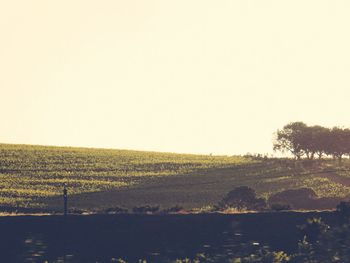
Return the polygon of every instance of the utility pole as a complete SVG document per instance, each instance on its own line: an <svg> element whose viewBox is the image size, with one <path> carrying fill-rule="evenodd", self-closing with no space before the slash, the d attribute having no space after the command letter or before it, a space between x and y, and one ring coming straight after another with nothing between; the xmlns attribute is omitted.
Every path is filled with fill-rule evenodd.
<svg viewBox="0 0 350 263"><path fill-rule="evenodd" d="M65 182L64 184L63 194L64 208L64 216L67 216L67 201L68 197L67 190L67 186Z"/></svg>

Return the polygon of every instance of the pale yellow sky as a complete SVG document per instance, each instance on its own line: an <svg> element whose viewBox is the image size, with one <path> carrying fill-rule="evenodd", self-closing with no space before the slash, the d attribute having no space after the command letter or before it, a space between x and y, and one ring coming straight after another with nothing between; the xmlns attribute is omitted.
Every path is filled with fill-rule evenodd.
<svg viewBox="0 0 350 263"><path fill-rule="evenodd" d="M235 154L272 152L272 134L288 122L301 120L309 124L349 126L350 72L350 1L306 1L258 0L224 1L192 0L104 1L56 1L0 0L0 117L2 124L0 130L0 142L11 143L100 147L196 153Z"/></svg>

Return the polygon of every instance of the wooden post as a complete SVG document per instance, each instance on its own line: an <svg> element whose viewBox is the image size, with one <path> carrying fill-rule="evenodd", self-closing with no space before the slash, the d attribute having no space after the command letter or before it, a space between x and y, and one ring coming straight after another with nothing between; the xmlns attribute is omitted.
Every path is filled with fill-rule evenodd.
<svg viewBox="0 0 350 263"><path fill-rule="evenodd" d="M67 187L65 183L64 186L63 192L64 206L64 216L67 216L67 198L68 200Z"/></svg>

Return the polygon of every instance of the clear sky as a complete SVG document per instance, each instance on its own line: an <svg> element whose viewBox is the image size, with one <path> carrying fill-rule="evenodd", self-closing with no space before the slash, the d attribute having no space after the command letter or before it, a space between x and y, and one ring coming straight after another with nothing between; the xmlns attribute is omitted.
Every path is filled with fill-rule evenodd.
<svg viewBox="0 0 350 263"><path fill-rule="evenodd" d="M205 0L146 0L111 1L65 0L56 1L0 0L0 143L14 143L100 147L194 153L236 154L272 152L273 133L288 122L297 121L328 126L350 126L350 1L294 0L219 1Z"/></svg>

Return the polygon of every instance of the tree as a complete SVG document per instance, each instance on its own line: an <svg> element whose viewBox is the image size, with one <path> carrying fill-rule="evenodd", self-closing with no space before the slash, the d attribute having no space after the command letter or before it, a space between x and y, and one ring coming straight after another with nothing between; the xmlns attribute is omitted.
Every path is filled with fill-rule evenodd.
<svg viewBox="0 0 350 263"><path fill-rule="evenodd" d="M284 152L288 151L294 155L296 159L300 159L305 152L307 139L306 134L307 136L307 125L302 122L293 122L284 126L282 130L277 131L275 140L273 146L274 151L278 150Z"/></svg>
<svg viewBox="0 0 350 263"><path fill-rule="evenodd" d="M315 131L313 127L309 127L307 126L300 132L302 133L300 136L300 145L301 149L308 159L313 159L315 154L316 150L315 150L317 142L315 139Z"/></svg>
<svg viewBox="0 0 350 263"><path fill-rule="evenodd" d="M335 127L331 129L317 125L313 126L308 126L302 122L293 122L284 126L282 130L277 130L273 147L274 151L278 150L284 152L288 151L293 154L296 159L299 159L303 156L310 160L314 159L315 154L317 154L320 160L324 154L333 156L333 158L341 161L344 155L350 156L350 129Z"/></svg>
<svg viewBox="0 0 350 263"><path fill-rule="evenodd" d="M344 129L336 127L334 127L330 132L330 139L329 137L328 142L327 148L326 150L328 154L332 155L336 160L337 158L340 162L341 161L343 156L344 155L350 152L349 148L350 144L350 130L348 129Z"/></svg>
<svg viewBox="0 0 350 263"><path fill-rule="evenodd" d="M330 129L318 125L310 127L313 135L312 138L312 150L317 154L319 159L321 159L324 154L326 154L327 149L331 139L330 133Z"/></svg>

